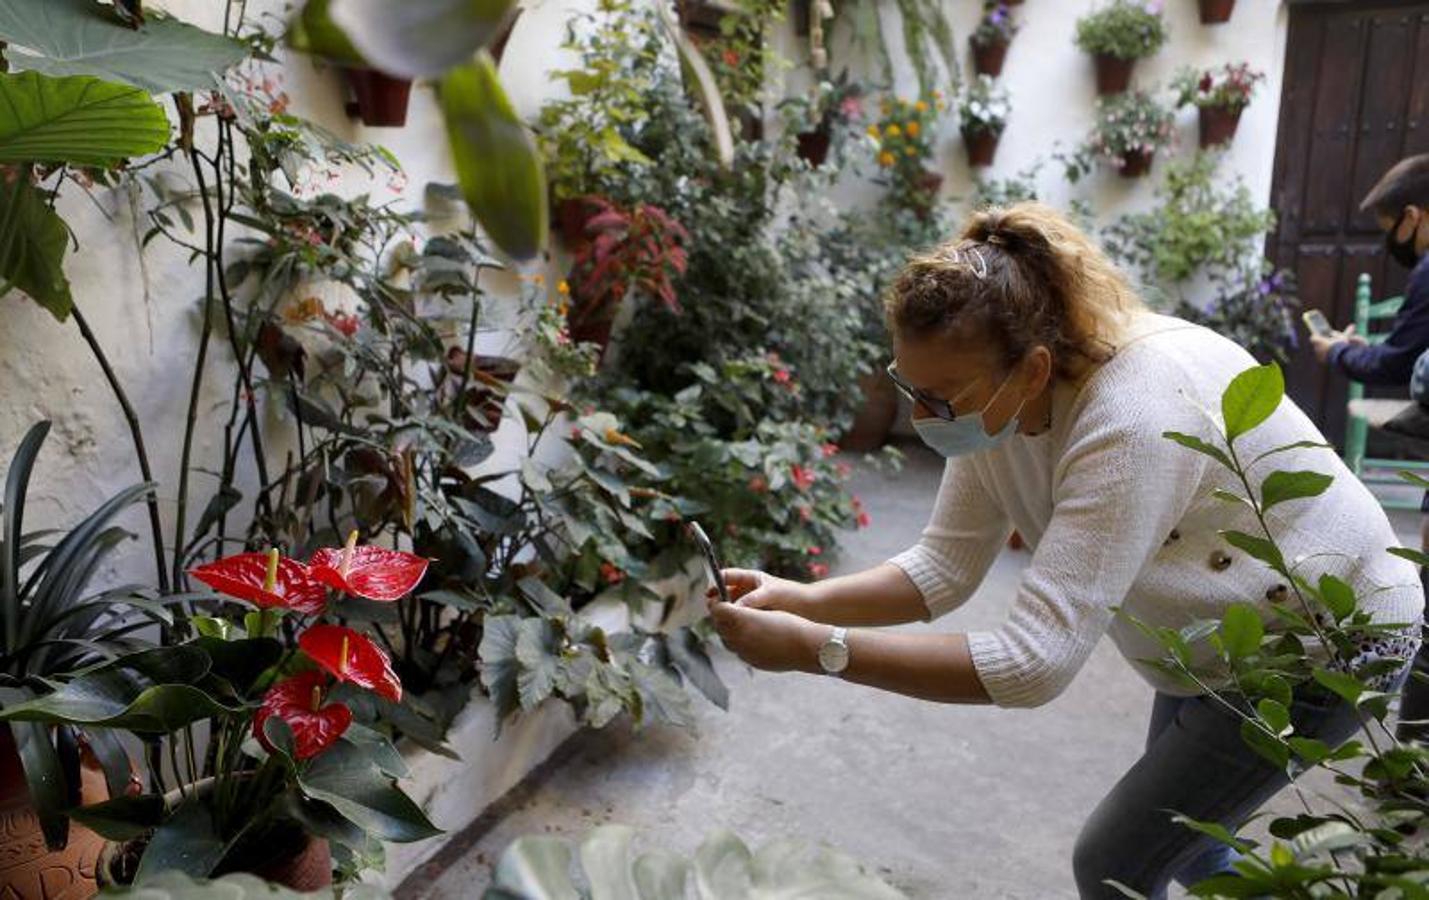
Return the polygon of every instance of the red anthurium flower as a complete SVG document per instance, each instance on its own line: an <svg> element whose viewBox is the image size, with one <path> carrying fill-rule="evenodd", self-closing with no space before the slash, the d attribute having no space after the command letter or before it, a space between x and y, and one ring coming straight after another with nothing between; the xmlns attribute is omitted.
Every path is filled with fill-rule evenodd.
<svg viewBox="0 0 1429 900"><path fill-rule="evenodd" d="M264 696L253 718L253 734L270 753L274 751L263 732L264 724L270 716L277 716L287 723L293 732L296 759L307 759L321 752L335 742L351 726L352 712L339 702L322 706L323 689L327 677L320 671L310 669L273 685Z"/></svg>
<svg viewBox="0 0 1429 900"><path fill-rule="evenodd" d="M326 589L321 583L313 579L304 565L294 560L281 557L275 548L266 553L254 552L227 557L192 569L189 574L218 592L251 602L262 608L283 608L314 615L323 612L326 602Z"/></svg>
<svg viewBox="0 0 1429 900"><path fill-rule="evenodd" d="M333 625L319 624L306 629L298 638L299 647L313 660L340 680L358 684L394 701L401 701L402 687L386 653L368 638L349 628Z"/></svg>
<svg viewBox="0 0 1429 900"><path fill-rule="evenodd" d="M309 570L314 577L335 589L376 601L395 601L413 590L424 575L430 561L417 555L370 546L356 546L357 533L353 531L345 548L326 548L318 550L309 561Z"/></svg>

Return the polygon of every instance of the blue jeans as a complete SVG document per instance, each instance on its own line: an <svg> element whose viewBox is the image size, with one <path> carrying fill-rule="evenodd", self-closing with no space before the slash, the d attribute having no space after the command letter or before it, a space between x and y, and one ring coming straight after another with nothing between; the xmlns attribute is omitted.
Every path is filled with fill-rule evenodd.
<svg viewBox="0 0 1429 900"><path fill-rule="evenodd" d="M1286 775L1242 743L1239 717L1212 697L1175 697L1159 693L1155 695L1145 753L1098 805L1079 832L1072 860L1080 898L1125 898L1103 880L1113 879L1154 900L1162 900L1172 879L1187 887L1212 875L1228 872L1239 854L1226 845L1172 821L1172 810L1197 820L1218 822L1233 831L1290 782ZM1290 709L1295 735L1314 737L1335 748L1353 736L1361 725L1354 710L1337 697L1297 692ZM1408 676L1407 666L1392 690L1398 690ZM1244 700L1233 694L1226 697L1244 708Z"/></svg>

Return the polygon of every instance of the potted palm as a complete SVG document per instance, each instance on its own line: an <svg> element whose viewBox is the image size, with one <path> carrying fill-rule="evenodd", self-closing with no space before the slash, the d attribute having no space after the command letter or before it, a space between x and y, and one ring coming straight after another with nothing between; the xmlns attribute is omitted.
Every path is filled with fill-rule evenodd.
<svg viewBox="0 0 1429 900"><path fill-rule="evenodd" d="M396 701L403 690L386 654L362 633L322 618L341 615L348 595L388 603L410 591L425 573L427 560L350 541L346 547L318 551L306 565L277 552L241 554L195 568L189 574L240 605L241 615L196 616L189 622L199 635L178 644L128 653L76 672L47 694L0 710L0 721L123 731L160 750L170 765L149 767L149 791L74 808L69 815L111 841L101 858L100 881L109 884L139 883L168 868L197 878L243 870L303 891L331 884L333 846L356 862L369 858L375 841L415 841L440 833L394 782L405 772L400 755L384 736L355 722L342 690L367 692Z"/></svg>
<svg viewBox="0 0 1429 900"><path fill-rule="evenodd" d="M1077 23L1076 43L1079 48L1092 56L1095 64L1098 94L1105 95L1121 93L1128 89L1136 60L1152 55L1165 44L1168 35L1158 0L1112 0L1109 4L1079 19Z"/></svg>
<svg viewBox="0 0 1429 900"><path fill-rule="evenodd" d="M1005 128L1010 111L1010 104L1007 92L996 84L990 76L980 75L969 83L959 100L958 109L960 130L967 150L969 165L974 168L988 166L993 163L1000 136Z"/></svg>
<svg viewBox="0 0 1429 900"><path fill-rule="evenodd" d="M1246 62L1234 64L1229 63L1216 69L1201 70L1185 69L1178 76L1175 83L1178 94L1177 106L1193 105L1198 109L1200 147L1204 149L1228 143L1235 135L1241 114L1250 101L1256 86L1264 77L1263 73L1253 71Z"/></svg>
<svg viewBox="0 0 1429 900"><path fill-rule="evenodd" d="M995 77L1001 74L1008 47L1018 27L1005 0L986 0L982 17L969 38L975 73Z"/></svg>
<svg viewBox="0 0 1429 900"><path fill-rule="evenodd" d="M1142 177L1150 172L1155 153L1173 143L1173 116L1171 111L1144 92L1137 91L1100 99L1098 103L1097 122L1085 148L1092 157L1100 159L1116 167L1123 177L1132 178Z"/></svg>
<svg viewBox="0 0 1429 900"><path fill-rule="evenodd" d="M24 532L26 497L34 464L51 424L43 421L30 429L17 450L6 476L0 543L0 708L5 711L48 694L50 685L97 660L141 646L136 632L171 620L164 606L139 588L90 591L90 577L118 545L134 536L114 524L115 518L149 493L149 485L137 485L115 495L69 530ZM4 870L6 895L26 900L53 897L58 890L84 891L93 889L93 867L104 839L65 816L69 807L121 795L130 788L129 758L110 732L71 725L18 722L0 725L0 828L5 836Z"/></svg>

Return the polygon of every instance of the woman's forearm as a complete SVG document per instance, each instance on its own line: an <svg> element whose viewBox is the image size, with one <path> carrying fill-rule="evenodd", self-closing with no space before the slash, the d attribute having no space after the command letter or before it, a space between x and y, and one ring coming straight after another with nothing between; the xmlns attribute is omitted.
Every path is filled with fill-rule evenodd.
<svg viewBox="0 0 1429 900"><path fill-rule="evenodd" d="M849 665L839 676L846 680L921 699L947 703L990 705L992 701L975 670L965 633L921 634L858 630L848 632ZM802 668L811 673L823 672L817 661L817 645L828 638L817 636L812 654Z"/></svg>
<svg viewBox="0 0 1429 900"><path fill-rule="evenodd" d="M818 582L810 586L810 599L806 609L798 610L799 614L814 621L833 625L856 626L882 626L929 620L928 610L918 589L901 569L889 562L863 571Z"/></svg>

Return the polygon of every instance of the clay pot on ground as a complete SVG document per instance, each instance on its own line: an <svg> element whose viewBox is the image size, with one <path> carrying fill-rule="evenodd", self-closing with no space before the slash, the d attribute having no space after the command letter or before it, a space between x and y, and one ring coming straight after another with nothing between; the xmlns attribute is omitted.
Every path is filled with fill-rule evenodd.
<svg viewBox="0 0 1429 900"><path fill-rule="evenodd" d="M997 77L1001 74L1009 44L1005 41L993 43L981 44L969 39L975 74Z"/></svg>
<svg viewBox="0 0 1429 900"><path fill-rule="evenodd" d="M1199 117L1199 145L1203 149L1225 144L1232 140L1236 132L1242 109L1226 107L1204 107L1198 107Z"/></svg>
<svg viewBox="0 0 1429 900"><path fill-rule="evenodd" d="M1130 151L1123 155L1119 171L1123 178L1140 178L1150 173L1154 156L1154 151L1147 151L1138 150Z"/></svg>
<svg viewBox="0 0 1429 900"><path fill-rule="evenodd" d="M838 442L843 449L854 452L870 452L878 449L886 443L899 412L899 396L896 387L883 371L876 371L860 376L858 383L864 399L849 429Z"/></svg>
<svg viewBox="0 0 1429 900"><path fill-rule="evenodd" d="M1235 5L1235 0L1199 0L1201 24L1218 24L1228 22L1232 15Z"/></svg>
<svg viewBox="0 0 1429 900"><path fill-rule="evenodd" d="M17 900L86 900L96 893L96 866L105 842L101 837L75 822L70 823L65 847L54 852L48 849L36 814L30 803L29 792L12 733L8 726L0 724L0 896ZM83 804L102 802L109 796L102 769L89 751L81 749L80 783L76 802Z"/></svg>
<svg viewBox="0 0 1429 900"><path fill-rule="evenodd" d="M1098 94L1103 96L1124 93L1130 86L1131 76L1135 66L1136 59L1125 59L1104 54L1096 54L1094 60Z"/></svg>
<svg viewBox="0 0 1429 900"><path fill-rule="evenodd" d="M398 78L372 69L356 67L352 68L344 67L343 72L354 99L348 105L347 111L349 116L359 118L366 125L372 127L399 127L405 124L412 83L410 79Z"/></svg>
<svg viewBox="0 0 1429 900"><path fill-rule="evenodd" d="M945 177L940 173L925 169L921 174L916 185L924 192L920 201L914 208L914 212L922 219L927 219L937 201L938 194Z"/></svg>
<svg viewBox="0 0 1429 900"><path fill-rule="evenodd" d="M815 167L822 165L826 159L831 145L831 130L826 126L822 126L812 131L801 132L796 135L798 157L808 162Z"/></svg>
<svg viewBox="0 0 1429 900"><path fill-rule="evenodd" d="M1000 137L1000 132L983 129L976 131L963 130L962 134L967 152L969 167L985 167L993 164Z"/></svg>

